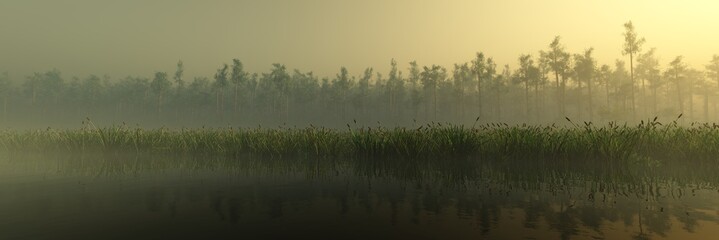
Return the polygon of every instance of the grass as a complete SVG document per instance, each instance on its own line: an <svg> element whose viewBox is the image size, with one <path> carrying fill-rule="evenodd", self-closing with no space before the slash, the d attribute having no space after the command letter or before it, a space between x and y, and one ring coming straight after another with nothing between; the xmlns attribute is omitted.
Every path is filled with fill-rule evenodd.
<svg viewBox="0 0 719 240"><path fill-rule="evenodd" d="M11 154L32 152L39 153L121 153L187 155L207 155L228 157L251 156L294 157L340 157L418 159L437 158L548 159L555 161L567 160L624 161L642 161L648 163L661 164L663 159L680 159L684 162L695 162L699 164L714 164L719 157L719 125L697 124L687 127L678 126L675 122L664 125L655 121L651 121L632 126L612 123L604 126L596 126L590 123L566 127L550 126L491 124L476 126L463 126L434 123L414 128L352 127L340 130L314 127L304 128L204 129L145 129L122 126L99 128L89 123L80 129L56 130L15 131L9 130L0 132L0 147Z"/></svg>

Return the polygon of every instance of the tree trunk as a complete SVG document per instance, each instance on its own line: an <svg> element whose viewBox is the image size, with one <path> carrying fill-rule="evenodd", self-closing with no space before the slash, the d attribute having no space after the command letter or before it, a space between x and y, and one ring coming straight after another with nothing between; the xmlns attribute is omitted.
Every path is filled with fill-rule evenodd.
<svg viewBox="0 0 719 240"><path fill-rule="evenodd" d="M160 118L161 112L161 106L162 96L162 92L161 92L158 94L157 109L158 118Z"/></svg>
<svg viewBox="0 0 719 240"><path fill-rule="evenodd" d="M593 104L592 85L592 79L591 76L588 80L588 107L589 105L588 112L589 110L588 116L589 116L588 118L590 122L593 121L593 113L594 115L593 108Z"/></svg>
<svg viewBox="0 0 719 240"><path fill-rule="evenodd" d="M605 85L606 105L609 110L610 106L610 97L609 84L607 81L605 84Z"/></svg>
<svg viewBox="0 0 719 240"><path fill-rule="evenodd" d="M238 111L238 84L235 84L234 93L234 103L233 112L236 114Z"/></svg>
<svg viewBox="0 0 719 240"><path fill-rule="evenodd" d="M4 96L3 99L3 117L6 121L7 119L7 96Z"/></svg>
<svg viewBox="0 0 719 240"><path fill-rule="evenodd" d="M658 113L657 112L657 87L653 87L652 89L653 99L653 113L655 116L656 117Z"/></svg>
<svg viewBox="0 0 719 240"><path fill-rule="evenodd" d="M645 81L645 80L646 79L642 78L642 108L643 116L641 117L647 117L647 110L648 106L646 98Z"/></svg>
<svg viewBox="0 0 719 240"><path fill-rule="evenodd" d="M678 78L677 73L675 76L675 81L678 81L676 82L677 88L677 92L679 108L679 113L682 114L684 113L683 105L682 100L681 87Z"/></svg>
<svg viewBox="0 0 719 240"><path fill-rule="evenodd" d="M635 102L635 98L634 91L635 93L634 84L633 64L633 53L630 52L630 73L631 89L630 87L631 92L630 97L631 95L631 106L632 116L632 120L634 120L636 119Z"/></svg>
<svg viewBox="0 0 719 240"><path fill-rule="evenodd" d="M559 74L556 70L555 73L556 86L557 96L557 103L558 110L560 117L564 116L564 112L562 108L562 93L560 83Z"/></svg>
<svg viewBox="0 0 719 240"><path fill-rule="evenodd" d="M528 96L529 92L529 81L527 80L525 80L525 116L525 122L528 118L529 120L529 100Z"/></svg>
<svg viewBox="0 0 719 240"><path fill-rule="evenodd" d="M538 123L540 120L540 115L539 117L540 112L539 103L540 102L538 92L539 85L538 82L536 82L534 88L534 97L535 109L534 113L535 117L535 123Z"/></svg>
<svg viewBox="0 0 719 240"><path fill-rule="evenodd" d="M578 81L577 102L577 120L581 121L582 117L582 89L581 80Z"/></svg>
<svg viewBox="0 0 719 240"><path fill-rule="evenodd" d="M436 85L435 88L433 90L433 103L434 101L433 107L434 117L434 121L437 121L437 102L436 89Z"/></svg>
<svg viewBox="0 0 719 240"><path fill-rule="evenodd" d="M479 73L477 73L477 92L478 110L478 117L482 117L482 106L481 89L481 74Z"/></svg>
<svg viewBox="0 0 719 240"><path fill-rule="evenodd" d="M219 116L219 108L220 110L219 103L220 105L219 100L219 91L217 91L216 94L216 115Z"/></svg>
<svg viewBox="0 0 719 240"><path fill-rule="evenodd" d="M496 96L496 100L497 102L495 104L496 107L497 121L500 122L502 121L501 104L501 92L499 91L497 91Z"/></svg>
<svg viewBox="0 0 719 240"><path fill-rule="evenodd" d="M691 78L687 80L689 82L688 86L689 92L688 90L689 104L688 102L689 106L688 112L689 111L688 116L690 120L690 122L693 122L694 120L694 115L693 106L694 108L693 99L693 81Z"/></svg>
<svg viewBox="0 0 719 240"><path fill-rule="evenodd" d="M705 89L704 92L704 110L703 108L704 114L704 120L705 122L709 122L709 116L708 112L709 106L709 95L708 90Z"/></svg>
<svg viewBox="0 0 719 240"><path fill-rule="evenodd" d="M561 115L566 117L566 81L564 77L563 76L561 81L560 88L560 101Z"/></svg>

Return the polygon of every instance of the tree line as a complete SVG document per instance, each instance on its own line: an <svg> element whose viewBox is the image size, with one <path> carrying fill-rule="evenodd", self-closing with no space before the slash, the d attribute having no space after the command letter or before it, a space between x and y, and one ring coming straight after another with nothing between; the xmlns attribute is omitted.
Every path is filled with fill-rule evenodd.
<svg viewBox="0 0 719 240"><path fill-rule="evenodd" d="M403 125L431 122L448 122L466 124L477 122L534 123L552 123L569 118L575 122L639 121L656 117L673 120L682 113L684 121L717 121L716 99L719 83L719 55L714 55L703 70L691 68L678 55L663 70L654 48L644 51L645 39L638 36L632 23L624 24L624 59L617 59L613 65L598 65L591 47L579 53L568 52L557 35L546 48L535 54L521 54L514 70L508 65L498 66L493 59L479 51L469 62L456 64L449 68L437 65L420 66L416 61L409 62L408 70L399 69L397 61L391 59L389 72L381 73L369 68L354 76L343 66L334 77L318 77L312 71L289 70L283 64L273 64L267 73L249 73L238 58L221 65L213 76L188 79L185 75L183 62L179 61L174 72L157 72L151 77L133 76L117 79L106 76L92 75L82 78L74 77L67 79L57 70L35 73L15 82L7 72L0 76L0 99L2 103L2 121L8 124L23 124L74 123L86 117L108 123L122 122L179 126L258 125L310 125L341 126L348 123Z"/></svg>

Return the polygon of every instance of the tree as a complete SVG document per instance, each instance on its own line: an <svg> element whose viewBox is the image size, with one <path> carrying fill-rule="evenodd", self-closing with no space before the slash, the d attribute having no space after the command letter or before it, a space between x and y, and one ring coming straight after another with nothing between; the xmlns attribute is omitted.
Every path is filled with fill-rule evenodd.
<svg viewBox="0 0 719 240"><path fill-rule="evenodd" d="M665 76L671 81L675 83L676 88L677 92L677 102L680 115L684 113L684 109L683 100L684 98L682 93L683 89L682 88L684 81L685 76L684 75L687 68L685 64L682 61L684 56L677 56L674 60L670 62L669 67L665 72Z"/></svg>
<svg viewBox="0 0 719 240"><path fill-rule="evenodd" d="M158 117L160 116L162 108L162 102L163 94L170 88L171 84L171 83L168 79L168 74L165 72L156 72L154 77L150 85L152 90L157 96L157 109Z"/></svg>
<svg viewBox="0 0 719 240"><path fill-rule="evenodd" d="M190 112L192 117L196 118L199 117L203 106L212 105L212 92L213 90L210 81L207 77L195 77L188 87L186 94L188 94L188 98L192 103Z"/></svg>
<svg viewBox="0 0 719 240"><path fill-rule="evenodd" d="M501 74L495 76L490 83L490 88L495 94L495 102L494 104L495 108L495 117L498 121L502 121L502 95L508 91L507 87L507 83L511 78L511 74L510 70L509 65L504 65L503 69ZM492 66L491 69L496 69L496 66ZM492 65L496 65L493 62ZM530 74L531 76L531 69Z"/></svg>
<svg viewBox="0 0 719 240"><path fill-rule="evenodd" d="M228 65L223 63L223 67L219 68L216 73L214 77L215 81L213 84L213 88L216 93L216 113L221 116L224 111L223 101L224 97L224 89L227 87L228 83L227 77L228 73Z"/></svg>
<svg viewBox="0 0 719 240"><path fill-rule="evenodd" d="M416 119L418 116L418 112L419 106L423 100L422 95L419 88L420 80L420 69L416 61L411 61L410 63L408 80L410 84L410 102L413 112L413 119Z"/></svg>
<svg viewBox="0 0 719 240"><path fill-rule="evenodd" d="M706 68L708 76L715 81L716 81L718 87L719 85L719 55L715 54L716 55L713 55L712 59L708 65L706 65Z"/></svg>
<svg viewBox="0 0 719 240"><path fill-rule="evenodd" d="M423 67L423 70L420 75L421 77L422 83L426 92L432 96L433 116L434 120L437 121L437 87L439 83L443 82L446 78L446 69L440 66L436 65L432 65L431 67L426 67L428 66ZM430 105L428 101L426 106Z"/></svg>
<svg viewBox="0 0 719 240"><path fill-rule="evenodd" d="M404 94L404 82L401 76L401 72L397 69L397 63L393 58L390 63L391 67L388 76L386 88L387 88L388 108L388 112L391 118L397 118L401 113L401 108L398 106L401 104Z"/></svg>
<svg viewBox="0 0 719 240"><path fill-rule="evenodd" d="M341 67L340 72L336 76L336 78L332 80L333 94L333 98L334 102L339 108L336 112L340 114L340 119L345 120L346 114L346 107L347 97L350 90L352 86L352 83L350 79L348 71L345 67ZM390 99L390 105L391 103L391 97Z"/></svg>
<svg viewBox="0 0 719 240"><path fill-rule="evenodd" d="M716 82L717 86L719 86L719 55L716 54L712 56L712 59L709 64L705 67L707 71L707 77L711 79Z"/></svg>
<svg viewBox="0 0 719 240"><path fill-rule="evenodd" d="M481 92L482 92L481 84L485 74L486 68L486 62L484 54L481 52L476 53L476 58L472 62L472 69L477 79L477 93L478 113L478 117L482 117L482 96Z"/></svg>
<svg viewBox="0 0 719 240"><path fill-rule="evenodd" d="M606 103L606 107L610 107L610 83L612 75L612 71L610 66L605 64L603 64L599 69L597 75L598 73L598 84L604 84L605 90Z"/></svg>
<svg viewBox="0 0 719 240"><path fill-rule="evenodd" d="M240 88L246 81L248 74L244 69L242 62L238 59L233 59L233 63L230 78L234 88L233 110L236 114L239 110L239 92Z"/></svg>
<svg viewBox="0 0 719 240"><path fill-rule="evenodd" d="M519 67L516 71L515 75L518 82L522 83L524 85L525 111L525 118L529 118L529 93L531 77L534 66L534 62L529 54L524 54L519 57Z"/></svg>
<svg viewBox="0 0 719 240"><path fill-rule="evenodd" d="M362 76L358 81L357 98L357 102L356 104L359 109L359 113L363 116L367 113L367 100L370 88L370 80L373 75L373 68L366 68Z"/></svg>
<svg viewBox="0 0 719 240"><path fill-rule="evenodd" d="M549 46L550 48L548 52L541 51L540 53L541 57L548 65L554 74L555 75L556 87L558 95L557 97L558 103L558 107L560 115L565 116L565 106L564 106L566 78L569 67L570 54L565 51L563 46L560 42L560 36L556 36ZM559 81L561 76L561 82Z"/></svg>
<svg viewBox="0 0 719 240"><path fill-rule="evenodd" d="M634 77L634 71L633 60L635 55L640 53L642 45L646 42L644 38L638 38L637 34L633 25L631 21L624 24L625 31L624 34L625 41L623 50L622 55L630 55L630 70L631 92L631 102L632 104L631 109L633 118L636 117L634 92L634 86L635 82Z"/></svg>
<svg viewBox="0 0 719 240"><path fill-rule="evenodd" d="M691 121L695 121L694 108L694 93L698 91L695 89L702 85L701 84L704 80L704 73L696 69L690 68L685 71L687 92L688 104L688 117Z"/></svg>
<svg viewBox="0 0 719 240"><path fill-rule="evenodd" d="M497 72L496 67L497 67L495 62L494 62L492 58L488 58L486 62L485 72L485 76L484 79L486 79L490 91L495 91L498 100L502 100L499 96L503 90L504 86L504 84L505 83L501 82L501 79L497 79L496 72ZM498 118L500 116L498 115L494 117ZM499 103L495 103L496 106Z"/></svg>
<svg viewBox="0 0 719 240"><path fill-rule="evenodd" d="M279 113L280 111L284 112L285 122L289 117L289 99L290 95L289 88L291 78L285 66L278 63L272 64L272 68L269 74L265 75L265 81L269 81L269 83L274 91L277 91L278 95L273 101L274 102L273 107L275 114Z"/></svg>
<svg viewBox="0 0 719 240"><path fill-rule="evenodd" d="M630 95L631 87L629 72L627 71L625 62L617 59L615 62L615 67L611 78L609 83L614 86L614 96L616 97L615 104L621 104L622 109L621 114L622 116L627 117L625 116L627 109L627 102Z"/></svg>
<svg viewBox="0 0 719 240"><path fill-rule="evenodd" d="M303 73L299 70L295 69L292 75L290 83L290 87L292 94L292 101L289 101L295 104L293 109L297 110L299 107L302 112L307 112L310 105L316 98L318 89L319 88L318 81L313 72L309 72ZM304 115L308 117L310 116Z"/></svg>
<svg viewBox="0 0 719 240"><path fill-rule="evenodd" d="M656 49L654 47L645 53L639 55L637 59L636 76L641 79L642 91L642 97L644 113L646 117L646 110L649 108L647 103L645 89L645 81L649 82L650 87L652 91L653 101L652 105L653 114L656 115L657 113L657 91L658 87L662 85L661 80L661 73L659 67L659 61L655 54Z"/></svg>
<svg viewBox="0 0 719 240"><path fill-rule="evenodd" d="M82 99L81 103L87 108L86 111L93 112L98 109L100 101L100 97L102 96L102 92L104 88L102 80L99 76L95 75L90 75L83 80L80 87L82 92ZM146 94L148 92L142 92Z"/></svg>
<svg viewBox="0 0 719 240"><path fill-rule="evenodd" d="M12 90L12 82L10 81L10 77L8 73L9 72L3 72L0 76L0 96L2 97L3 101L3 119L7 119L7 107L8 99Z"/></svg>
<svg viewBox="0 0 719 240"><path fill-rule="evenodd" d="M184 74L184 64L181 60L179 61L178 61L176 70L173 78L177 87L177 94L181 94L184 89L185 85L185 82L183 78Z"/></svg>
<svg viewBox="0 0 719 240"><path fill-rule="evenodd" d="M473 77L469 65L466 63L462 64L454 64L453 77L456 97L457 101L456 105L457 113L459 119L464 119L465 113L464 103L465 97L465 91L469 84L470 85Z"/></svg>
<svg viewBox="0 0 719 240"><path fill-rule="evenodd" d="M596 70L596 61L592 55L594 48L590 48L585 50L584 54L577 54L574 56L575 60L575 65L574 69L576 77L578 84L579 92L578 105L580 109L578 113L581 118L582 100L581 93L582 89L581 87L582 82L586 82L588 90L588 101L589 121L592 121L593 113L593 104L592 87L593 85L592 80L594 79Z"/></svg>

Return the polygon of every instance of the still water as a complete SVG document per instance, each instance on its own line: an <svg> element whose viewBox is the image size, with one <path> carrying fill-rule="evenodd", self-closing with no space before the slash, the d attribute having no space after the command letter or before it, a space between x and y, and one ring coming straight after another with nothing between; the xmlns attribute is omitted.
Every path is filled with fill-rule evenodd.
<svg viewBox="0 0 719 240"><path fill-rule="evenodd" d="M530 164L504 161L451 160L422 161L400 160L350 160L261 158L224 160L205 158L55 156L51 157L3 158L0 162L0 239L306 239L654 239L716 239L719 234L719 194L714 174L700 169L628 169L618 170L537 163Z"/></svg>

